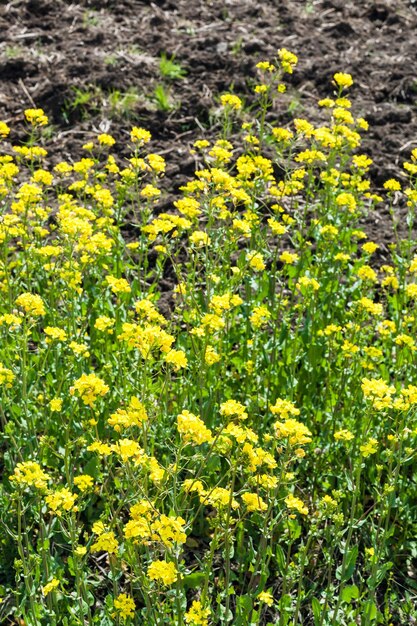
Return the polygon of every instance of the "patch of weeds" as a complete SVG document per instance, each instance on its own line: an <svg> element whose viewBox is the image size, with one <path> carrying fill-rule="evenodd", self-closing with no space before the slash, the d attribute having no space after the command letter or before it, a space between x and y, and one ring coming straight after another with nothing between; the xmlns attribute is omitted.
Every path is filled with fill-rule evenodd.
<svg viewBox="0 0 417 626"><path fill-rule="evenodd" d="M126 49L127 54L134 56L140 56L145 54L144 50L139 47L135 45L131 45Z"/></svg>
<svg viewBox="0 0 417 626"><path fill-rule="evenodd" d="M243 39L242 37L238 37L231 47L231 49L230 51L233 56L235 56L241 53L243 48Z"/></svg>
<svg viewBox="0 0 417 626"><path fill-rule="evenodd" d="M301 97L299 93L294 91L295 92L289 93L290 98L288 103L287 110L290 115L297 113L295 112L300 113L301 109L302 111L304 107L301 101Z"/></svg>
<svg viewBox="0 0 417 626"><path fill-rule="evenodd" d="M74 114L79 116L82 119L86 119L91 115L99 112L101 108L103 99L103 92L98 86L91 86L89 87L82 88L74 87L72 89L72 96L65 102L62 113L65 120L70 121Z"/></svg>
<svg viewBox="0 0 417 626"><path fill-rule="evenodd" d="M155 103L158 110L165 111L169 111L175 108L171 99L169 90L162 83L156 84L153 94L153 100Z"/></svg>
<svg viewBox="0 0 417 626"><path fill-rule="evenodd" d="M165 53L162 53L159 64L159 69L162 76L167 79L172 80L177 80L182 79L186 76L187 72L179 63L174 62L175 57L173 54L169 59Z"/></svg>
<svg viewBox="0 0 417 626"><path fill-rule="evenodd" d="M52 124L48 124L48 125L43 128L42 127L41 133L40 133L43 140L48 142L54 139L58 135L59 131L58 127L56 125Z"/></svg>
<svg viewBox="0 0 417 626"><path fill-rule="evenodd" d="M96 12L92 11L85 11L83 15L83 24L84 28L93 27L98 26L99 22L99 18Z"/></svg>
<svg viewBox="0 0 417 626"><path fill-rule="evenodd" d="M118 116L128 118L133 114L135 107L140 99L140 95L135 87L131 87L125 93L118 90L111 91L108 96L107 100L109 105L111 116Z"/></svg>
<svg viewBox="0 0 417 626"><path fill-rule="evenodd" d="M17 45L12 45L10 46L6 46L5 51L5 57L9 60L16 58L22 55L23 53L23 48Z"/></svg>
<svg viewBox="0 0 417 626"><path fill-rule="evenodd" d="M116 52L105 57L104 60L105 65L113 67L117 65L119 58Z"/></svg>

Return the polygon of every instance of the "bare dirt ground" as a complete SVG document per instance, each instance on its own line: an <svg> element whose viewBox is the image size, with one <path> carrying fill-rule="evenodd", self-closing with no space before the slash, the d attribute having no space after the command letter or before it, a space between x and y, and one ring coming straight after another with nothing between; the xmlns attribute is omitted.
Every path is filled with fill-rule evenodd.
<svg viewBox="0 0 417 626"><path fill-rule="evenodd" d="M391 176L401 177L401 163L417 144L417 6L414 0L210 0L190 2L186 0L80 0L72 2L61 0L3 0L0 7L0 118L13 126L18 141L23 109L32 106L43 107L54 124L48 146L51 160L77 157L93 131L109 132L122 142L133 122L151 130L157 147L168 159L167 185L172 192L195 167L188 150L195 137L216 132L213 114L218 94L232 87L235 92L250 97L250 86L255 77L255 65L261 59L271 59L281 46L296 52L300 60L285 98L271 114L281 126L295 116L313 120L317 113L317 99L331 94L331 77L335 71L349 71L356 81L351 91L356 115L364 115L371 127L362 148L375 160L370 174L376 187ZM160 58L164 54L184 69L182 77L163 76L160 69ZM370 225L371 234L384 241L386 216L383 208Z"/></svg>

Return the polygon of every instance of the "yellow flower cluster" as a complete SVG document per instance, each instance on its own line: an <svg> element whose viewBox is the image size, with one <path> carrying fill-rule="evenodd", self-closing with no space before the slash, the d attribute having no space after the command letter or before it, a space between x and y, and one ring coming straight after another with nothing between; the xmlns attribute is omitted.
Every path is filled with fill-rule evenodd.
<svg viewBox="0 0 417 626"><path fill-rule="evenodd" d="M179 432L183 439L184 443L199 445L205 443L209 443L213 441L213 437L211 432L205 425L199 416L197 416L187 410L183 410L183 412L177 416L177 427Z"/></svg>
<svg viewBox="0 0 417 626"><path fill-rule="evenodd" d="M75 503L77 499L77 494L73 494L68 488L64 487L51 493L45 497L45 501L51 511L55 513L59 516L62 514L62 510L68 512L72 510L77 510Z"/></svg>
<svg viewBox="0 0 417 626"><path fill-rule="evenodd" d="M48 483L49 477L42 469L39 464L33 461L27 461L16 464L13 475L9 476L9 480L23 486L33 486L41 490L46 488Z"/></svg>
<svg viewBox="0 0 417 626"><path fill-rule="evenodd" d="M165 586L169 586L177 581L179 575L174 563L158 560L151 563L147 570L147 574L150 579L155 581Z"/></svg>
<svg viewBox="0 0 417 626"><path fill-rule="evenodd" d="M135 426L139 427L148 420L148 416L144 406L136 396L132 396L129 403L126 407L120 408L108 418L108 422L117 432Z"/></svg>
<svg viewBox="0 0 417 626"><path fill-rule="evenodd" d="M211 610L207 607L205 608L201 601L194 600L189 610L185 614L185 622L193 626L208 626L208 619L211 614Z"/></svg>
<svg viewBox="0 0 417 626"><path fill-rule="evenodd" d="M107 394L110 388L96 374L92 373L90 374L84 374L74 382L74 384L70 389L70 394L73 395L77 394L86 405L92 407L99 396L103 396Z"/></svg>
<svg viewBox="0 0 417 626"><path fill-rule="evenodd" d="M134 601L132 597L126 594L120 593L114 600L114 607L122 619L125 619L129 617L134 617L134 614L136 606Z"/></svg>

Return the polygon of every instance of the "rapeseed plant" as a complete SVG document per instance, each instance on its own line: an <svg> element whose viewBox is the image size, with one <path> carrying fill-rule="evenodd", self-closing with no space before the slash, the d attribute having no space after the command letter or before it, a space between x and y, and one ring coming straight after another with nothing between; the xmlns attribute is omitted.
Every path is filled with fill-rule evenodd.
<svg viewBox="0 0 417 626"><path fill-rule="evenodd" d="M28 626L89 624L266 625L401 624L416 618L412 578L415 543L413 471L416 443L417 370L415 360L417 254L412 231L417 200L415 150L404 164L405 180L387 180L380 195L372 192L368 174L372 160L360 151L361 135L368 127L347 95L354 79L341 71L333 76L334 93L318 102L329 120L321 127L301 118L284 128L266 122L273 99L285 97L284 74L293 74L298 57L283 48L274 60L257 63L260 81L253 87L257 108L247 109L238 94L220 95L223 130L218 140L197 139L191 149L198 168L166 213L157 212L166 164L162 156L147 150L153 139L147 128L130 129L131 156L120 158L113 136L100 134L84 145L85 157L49 168L40 130L49 123L41 108L24 112L29 131L27 145L12 146L13 129L1 121L0 192L2 215L0 226L0 383L4 462L0 507L4 539L1 558L0 619L22 619ZM392 215L395 239L389 263L378 263L379 246L360 229L361 219L385 201ZM401 240L393 206L399 197L407 208L407 237ZM170 278L168 307L161 297L161 279Z"/></svg>

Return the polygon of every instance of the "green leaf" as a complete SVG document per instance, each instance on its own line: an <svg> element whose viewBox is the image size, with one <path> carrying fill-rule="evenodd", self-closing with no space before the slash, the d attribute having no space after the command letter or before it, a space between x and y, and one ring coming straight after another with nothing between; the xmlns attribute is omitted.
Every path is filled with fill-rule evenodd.
<svg viewBox="0 0 417 626"><path fill-rule="evenodd" d="M183 583L186 589L197 589L201 587L203 583L205 578L204 574L200 572L196 572L188 575L183 578Z"/></svg>
<svg viewBox="0 0 417 626"><path fill-rule="evenodd" d="M74 561L72 556L69 556L68 559L67 564L68 562L68 567L69 571L72 576L75 576Z"/></svg>
<svg viewBox="0 0 417 626"><path fill-rule="evenodd" d="M286 557L284 551L281 547L281 546L277 545L276 548L276 559L279 571L282 575L285 572L286 568Z"/></svg>
<svg viewBox="0 0 417 626"><path fill-rule="evenodd" d="M320 603L317 598L313 597L312 600L312 608L314 623L315 626L319 626L321 621L322 608Z"/></svg>
<svg viewBox="0 0 417 626"><path fill-rule="evenodd" d="M244 594L246 595L238 596L236 599L237 615L236 626L244 625L248 623L250 614L253 609L253 603L251 598L249 594Z"/></svg>
<svg viewBox="0 0 417 626"><path fill-rule="evenodd" d="M337 568L336 573L336 578L342 582L345 582L350 579L352 575L355 568L356 562L358 555L358 546L354 546L347 554L346 559L344 559L345 563L345 567L343 572L343 566L341 565Z"/></svg>
<svg viewBox="0 0 417 626"><path fill-rule="evenodd" d="M379 568L376 574L375 588L379 586L385 578L388 571L392 569L393 563L394 562L388 561Z"/></svg>
<svg viewBox="0 0 417 626"><path fill-rule="evenodd" d="M355 585L349 585L351 586L346 586L342 591L341 598L342 596L342 601L349 603L354 599L358 599L359 597L359 590L357 586Z"/></svg>
<svg viewBox="0 0 417 626"><path fill-rule="evenodd" d="M363 614L366 619L370 621L375 621L377 617L377 608L375 604L372 600L368 600L365 604Z"/></svg>

